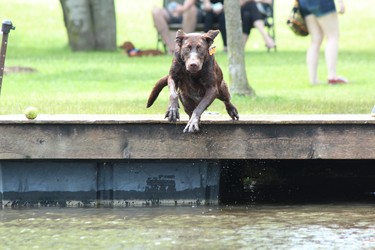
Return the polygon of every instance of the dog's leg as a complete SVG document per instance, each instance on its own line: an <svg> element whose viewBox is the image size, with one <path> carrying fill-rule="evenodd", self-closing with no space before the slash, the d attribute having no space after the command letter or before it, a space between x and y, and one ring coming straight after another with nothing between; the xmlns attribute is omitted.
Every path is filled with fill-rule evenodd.
<svg viewBox="0 0 375 250"><path fill-rule="evenodd" d="M227 112L232 119L234 120L238 120L239 118L238 112L236 108L230 101L230 94L227 86L225 82L226 81L222 81L219 91L219 94L218 99L224 102Z"/></svg>
<svg viewBox="0 0 375 250"><path fill-rule="evenodd" d="M225 102L224 103L226 107L227 112L229 115L233 120L237 120L239 119L239 115L237 110L235 106L229 101Z"/></svg>
<svg viewBox="0 0 375 250"><path fill-rule="evenodd" d="M178 107L178 96L175 83L171 76L169 76L168 79L168 85L170 94L169 99L169 106L165 116L165 118L168 118L168 121L171 122L175 122L180 119L179 114Z"/></svg>
<svg viewBox="0 0 375 250"><path fill-rule="evenodd" d="M190 133L199 131L199 124L200 118L202 114L207 108L215 99L217 94L217 92L216 88L212 87L208 89L207 88L205 95L202 99L200 103L198 105L194 110L189 120L187 126L184 128L183 133L188 132Z"/></svg>

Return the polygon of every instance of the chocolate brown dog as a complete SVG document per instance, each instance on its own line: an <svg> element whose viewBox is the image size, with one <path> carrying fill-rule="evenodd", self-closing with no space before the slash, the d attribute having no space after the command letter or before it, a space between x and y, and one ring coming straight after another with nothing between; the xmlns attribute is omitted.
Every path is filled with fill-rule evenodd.
<svg viewBox="0 0 375 250"><path fill-rule="evenodd" d="M224 102L227 111L230 117L234 120L238 120L239 116L236 108L230 101L230 94L227 86L223 78L223 74L212 53L210 53L210 47L219 32L218 30L211 30L204 34L198 33L186 33L179 29L176 34L176 40L175 53L169 75L165 76L158 81L154 87L150 95L146 107L150 107L154 102L163 88L168 85L170 94L170 102L165 117L171 122L175 122L179 117L179 109L178 97L183 105L185 111L189 116L189 121L183 132L194 132L199 131L199 123L201 115L212 102L217 98Z"/></svg>

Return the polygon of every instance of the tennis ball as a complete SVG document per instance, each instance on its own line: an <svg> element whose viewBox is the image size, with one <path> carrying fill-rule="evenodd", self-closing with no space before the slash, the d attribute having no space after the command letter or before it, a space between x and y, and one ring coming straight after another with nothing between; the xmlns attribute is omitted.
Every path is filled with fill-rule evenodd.
<svg viewBox="0 0 375 250"><path fill-rule="evenodd" d="M35 119L37 116L38 115L37 110L35 107L30 107L32 106L28 107L25 110L25 116L29 119Z"/></svg>

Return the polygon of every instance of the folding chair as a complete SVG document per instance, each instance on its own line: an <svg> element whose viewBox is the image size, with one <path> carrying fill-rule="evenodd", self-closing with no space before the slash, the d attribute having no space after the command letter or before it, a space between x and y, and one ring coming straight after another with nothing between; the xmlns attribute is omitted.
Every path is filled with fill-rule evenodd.
<svg viewBox="0 0 375 250"><path fill-rule="evenodd" d="M275 33L274 12L274 1L276 0L273 0L271 5L263 3L257 3L257 6L260 12L263 14L264 18L265 26L267 27L267 31L274 41L275 41ZM177 30L182 28L182 23L171 23L173 24L169 24L169 30L172 31L177 31ZM165 52L167 51L166 46L163 41L159 33L157 31L157 44L156 46L158 50L160 48L159 47L160 42L163 46ZM184 0L163 0L163 8L167 8L168 4L172 2L176 2L182 4L183 4ZM204 29L204 24L202 23L197 23L196 30L197 31L203 31ZM220 26L217 24L214 25L217 29ZM276 47L274 49L276 52Z"/></svg>
<svg viewBox="0 0 375 250"><path fill-rule="evenodd" d="M172 23L168 25L170 31L175 32L180 29L182 29L182 23ZM204 31L204 15L200 21L201 22L198 22L196 26L195 31L200 32ZM163 0L163 8L167 8L170 3L172 2L176 2L182 4L184 3L184 0ZM161 43L163 46L165 52L167 51L166 48L166 46L163 41L159 33L157 31L157 49L159 49L159 44ZM215 22L214 26L215 30L219 28L219 24Z"/></svg>
<svg viewBox="0 0 375 250"><path fill-rule="evenodd" d="M265 25L267 28L267 32L270 37L275 41L275 31L274 12L274 1L276 0L273 0L271 5L263 3L258 2L257 5L258 10L262 13L264 17L264 21ZM276 47L274 47L275 52L276 51Z"/></svg>

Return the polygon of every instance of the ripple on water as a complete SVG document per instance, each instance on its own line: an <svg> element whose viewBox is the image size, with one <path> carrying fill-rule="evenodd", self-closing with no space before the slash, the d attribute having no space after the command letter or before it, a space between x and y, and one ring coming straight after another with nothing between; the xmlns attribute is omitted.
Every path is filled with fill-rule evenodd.
<svg viewBox="0 0 375 250"><path fill-rule="evenodd" d="M355 249L375 249L375 216L372 212L373 205L352 205L278 206L231 207L173 207L106 209L47 208L18 210L6 209L0 210L0 240L4 249L28 249L36 247L41 249L54 248L74 249L79 248L123 249L128 248L136 249L153 248L161 249L168 248L196 248L200 249L213 248L221 249L229 247L239 249L257 248L264 249L314 249L318 248Z"/></svg>

